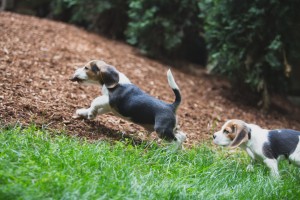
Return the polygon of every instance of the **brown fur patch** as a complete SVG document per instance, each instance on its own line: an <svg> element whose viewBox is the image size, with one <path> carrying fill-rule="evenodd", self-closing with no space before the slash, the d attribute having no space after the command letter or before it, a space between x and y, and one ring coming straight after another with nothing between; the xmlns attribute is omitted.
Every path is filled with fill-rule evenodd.
<svg viewBox="0 0 300 200"><path fill-rule="evenodd" d="M226 126L225 128L224 126L224 130L228 132L227 137L229 137L229 138L232 142L236 136L236 133L234 131L234 122L233 121L229 122Z"/></svg>
<svg viewBox="0 0 300 200"><path fill-rule="evenodd" d="M90 69L90 68L86 70L86 74L87 74L89 80L97 81L101 83L102 85L103 83L103 81L101 79L100 74L98 74L94 72Z"/></svg>

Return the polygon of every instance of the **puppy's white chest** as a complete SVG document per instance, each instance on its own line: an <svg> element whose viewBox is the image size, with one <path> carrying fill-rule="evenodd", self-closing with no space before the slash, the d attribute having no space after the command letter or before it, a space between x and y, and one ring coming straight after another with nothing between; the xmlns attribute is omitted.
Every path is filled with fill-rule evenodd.
<svg viewBox="0 0 300 200"><path fill-rule="evenodd" d="M108 96L109 94L109 92L105 85L103 85L102 88L101 93L102 91L102 95L104 95Z"/></svg>

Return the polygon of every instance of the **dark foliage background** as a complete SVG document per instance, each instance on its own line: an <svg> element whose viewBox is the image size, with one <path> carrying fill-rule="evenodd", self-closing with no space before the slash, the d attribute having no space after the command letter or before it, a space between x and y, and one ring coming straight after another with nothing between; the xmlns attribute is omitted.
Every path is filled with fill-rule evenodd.
<svg viewBox="0 0 300 200"><path fill-rule="evenodd" d="M124 34L124 30L126 29L128 21L127 12L128 8L126 0L78 0L52 0L51 5L52 10L50 14L54 19L65 21L79 25L84 27L90 30L107 36L114 39L125 39Z"/></svg>
<svg viewBox="0 0 300 200"><path fill-rule="evenodd" d="M205 21L205 29L208 48L210 51L211 70L225 75L231 79L237 88L255 92L261 93L265 108L267 109L269 104L269 92L285 92L292 88L290 78L296 67L299 66L300 38L300 22L299 24L300 16L298 9L300 8L300 1L257 0L245 1L231 0L225 1L217 0L213 1L209 0L205 0L199 4L202 11L202 16Z"/></svg>
<svg viewBox="0 0 300 200"><path fill-rule="evenodd" d="M138 47L144 53L153 57L162 58L166 56L169 58L176 58L187 59L205 65L207 55L203 38L200 33L203 33L202 24L202 20L198 17L200 10L196 0L175 0L171 1L155 0L151 1L143 0L130 0L128 14L130 19L127 30L126 29L127 42Z"/></svg>

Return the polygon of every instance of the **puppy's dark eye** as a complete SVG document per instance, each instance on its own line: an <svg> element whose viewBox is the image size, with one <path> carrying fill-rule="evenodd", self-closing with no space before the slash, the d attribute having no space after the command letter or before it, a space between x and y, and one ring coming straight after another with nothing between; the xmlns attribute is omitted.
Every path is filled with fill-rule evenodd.
<svg viewBox="0 0 300 200"><path fill-rule="evenodd" d="M229 131L225 130L222 132L225 134L229 134Z"/></svg>
<svg viewBox="0 0 300 200"><path fill-rule="evenodd" d="M90 69L86 66L83 68L86 70Z"/></svg>

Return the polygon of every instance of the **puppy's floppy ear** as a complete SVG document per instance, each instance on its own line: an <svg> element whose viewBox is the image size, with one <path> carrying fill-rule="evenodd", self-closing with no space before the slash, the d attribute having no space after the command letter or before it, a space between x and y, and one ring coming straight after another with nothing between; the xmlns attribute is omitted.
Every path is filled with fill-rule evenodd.
<svg viewBox="0 0 300 200"><path fill-rule="evenodd" d="M233 130L235 134L235 138L234 139L230 145L231 148L235 148L239 146L243 143L248 141L249 139L248 135L250 131L250 129L245 125L247 124L241 123L234 123L232 126L232 130Z"/></svg>
<svg viewBox="0 0 300 200"><path fill-rule="evenodd" d="M119 80L119 74L115 68L111 66L108 65L108 66L104 68L101 72L102 79L107 88L111 89L112 88L113 88L118 84Z"/></svg>

